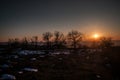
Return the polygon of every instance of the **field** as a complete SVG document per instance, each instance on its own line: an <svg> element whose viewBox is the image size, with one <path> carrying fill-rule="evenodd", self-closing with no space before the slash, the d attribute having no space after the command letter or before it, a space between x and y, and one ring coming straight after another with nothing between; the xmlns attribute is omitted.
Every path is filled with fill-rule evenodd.
<svg viewBox="0 0 120 80"><path fill-rule="evenodd" d="M113 47L106 49L102 50L98 49L81 49L76 52L69 50L63 50L49 51L49 54L45 54L45 51L43 50L23 50L19 49L15 50L11 53L8 52L10 51L5 51L8 53L4 54L2 53L2 49L1 48L0 59L0 80L7 79L7 78L11 79L22 80L120 80L119 73L120 75L120 47Z"/></svg>

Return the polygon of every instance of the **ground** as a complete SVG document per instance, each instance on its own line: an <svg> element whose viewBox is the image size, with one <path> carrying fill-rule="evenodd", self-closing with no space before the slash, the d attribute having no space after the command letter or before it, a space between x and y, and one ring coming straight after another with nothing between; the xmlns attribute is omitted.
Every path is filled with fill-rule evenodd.
<svg viewBox="0 0 120 80"><path fill-rule="evenodd" d="M40 54L35 54L23 55L16 53L12 54L2 55L0 57L0 71L1 79L3 74L10 74L15 76L17 80L118 80L120 79L119 75L120 71L119 67L120 51L120 47L118 47L114 48L106 49L102 51L89 51L77 52L79 53L72 52L69 54L64 54L64 52L61 52L59 51L60 54L52 54L48 55ZM27 71L26 69L27 67Z"/></svg>

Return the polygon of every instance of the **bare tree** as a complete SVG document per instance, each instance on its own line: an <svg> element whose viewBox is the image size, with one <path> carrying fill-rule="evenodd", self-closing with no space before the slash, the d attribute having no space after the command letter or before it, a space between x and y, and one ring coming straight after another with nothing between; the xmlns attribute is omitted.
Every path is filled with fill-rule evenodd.
<svg viewBox="0 0 120 80"><path fill-rule="evenodd" d="M37 46L38 40L38 36L34 36L33 39L34 37L34 41L36 48Z"/></svg>
<svg viewBox="0 0 120 80"><path fill-rule="evenodd" d="M18 38L14 38L16 39L8 39L8 44L11 46L9 47L18 48L20 46L20 42Z"/></svg>
<svg viewBox="0 0 120 80"><path fill-rule="evenodd" d="M29 42L30 41L26 38L28 37L24 37L22 41L22 45L23 47L27 47Z"/></svg>
<svg viewBox="0 0 120 80"><path fill-rule="evenodd" d="M11 48L14 41L12 41L14 40L9 38L8 40L8 44L10 48Z"/></svg>
<svg viewBox="0 0 120 80"><path fill-rule="evenodd" d="M23 43L27 44L28 42L28 41L27 37L24 37L23 39Z"/></svg>
<svg viewBox="0 0 120 80"><path fill-rule="evenodd" d="M70 41L72 47L75 49L79 46L80 46L80 42L82 41L82 37L83 37L82 33L81 33L77 31L72 30L72 31L68 33L68 37L67 35L69 41Z"/></svg>
<svg viewBox="0 0 120 80"><path fill-rule="evenodd" d="M48 48L50 48L50 41L53 35L51 32L46 32L44 33L43 34L43 39L45 42Z"/></svg>
<svg viewBox="0 0 120 80"><path fill-rule="evenodd" d="M38 38L38 36L33 36L31 39L31 44L35 47L33 48L37 48Z"/></svg>
<svg viewBox="0 0 120 80"><path fill-rule="evenodd" d="M64 34L58 31L55 31L54 34L54 45L58 48L59 46L59 48L63 46L64 46L65 42L65 39Z"/></svg>

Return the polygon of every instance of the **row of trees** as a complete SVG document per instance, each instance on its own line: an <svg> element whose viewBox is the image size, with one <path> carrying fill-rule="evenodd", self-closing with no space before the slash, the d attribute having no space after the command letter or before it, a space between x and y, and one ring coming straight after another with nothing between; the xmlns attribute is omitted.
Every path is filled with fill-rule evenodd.
<svg viewBox="0 0 120 80"><path fill-rule="evenodd" d="M79 48L81 48L81 43L83 39L84 35L80 32L75 30L70 31L66 36L61 32L57 31L53 32L55 33L47 32L43 33L42 36L42 42L41 44L45 43L44 44L43 46L47 49L50 49L52 46L52 48L56 48L58 49L68 47L66 48L71 48L75 50ZM27 39L25 36L21 42L20 40L16 38L17 39L9 39L8 44L9 42L10 46L15 46L16 48L16 45L21 44L23 44L21 45L25 47L28 46L30 44L34 45L35 48L37 48L38 44L38 36L35 36L30 39ZM104 48L112 46L112 42L111 38L107 38L104 37L100 38L98 41L97 39L97 44L94 45L101 46L101 48Z"/></svg>

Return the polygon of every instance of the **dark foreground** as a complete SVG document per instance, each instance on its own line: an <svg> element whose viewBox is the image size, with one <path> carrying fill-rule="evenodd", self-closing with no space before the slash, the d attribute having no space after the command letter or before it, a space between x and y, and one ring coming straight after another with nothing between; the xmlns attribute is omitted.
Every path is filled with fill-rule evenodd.
<svg viewBox="0 0 120 80"><path fill-rule="evenodd" d="M0 80L4 79L4 76L2 75L6 74L13 75L15 80L120 80L120 47L112 47L114 48L106 49L103 51L82 51L78 53L71 52L70 54L64 54L64 50L63 52L58 52L61 54L52 54L48 55L42 54L35 54L23 55L15 53L10 55L11 54L4 55L0 55Z"/></svg>

